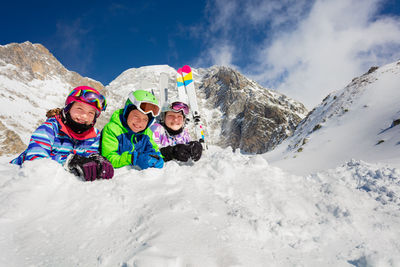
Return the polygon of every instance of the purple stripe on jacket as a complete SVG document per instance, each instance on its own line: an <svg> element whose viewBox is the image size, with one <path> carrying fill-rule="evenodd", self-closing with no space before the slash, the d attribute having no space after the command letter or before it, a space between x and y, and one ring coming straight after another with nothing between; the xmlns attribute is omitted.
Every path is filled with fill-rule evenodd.
<svg viewBox="0 0 400 267"><path fill-rule="evenodd" d="M177 144L186 144L190 142L191 138L189 133L187 129L184 129L180 134L176 135L170 135L163 126L157 123L155 123L149 128L152 130L153 134L153 138L160 148L168 146L173 146Z"/></svg>

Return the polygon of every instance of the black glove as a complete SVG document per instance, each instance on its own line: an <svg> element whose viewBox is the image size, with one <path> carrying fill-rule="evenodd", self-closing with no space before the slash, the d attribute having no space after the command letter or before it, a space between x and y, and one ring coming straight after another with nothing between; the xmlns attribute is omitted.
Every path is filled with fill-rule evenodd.
<svg viewBox="0 0 400 267"><path fill-rule="evenodd" d="M195 161L198 161L201 157L203 149L203 148L202 144L198 141L192 141L188 143L188 146L190 150L190 154L191 158Z"/></svg>
<svg viewBox="0 0 400 267"><path fill-rule="evenodd" d="M190 151L189 147L185 144L178 144L173 147L173 154L175 159L179 161L186 162L189 160L190 156Z"/></svg>
<svg viewBox="0 0 400 267"><path fill-rule="evenodd" d="M168 146L160 149L161 154L164 156L164 161L169 161L173 159L175 159L179 161L187 162L189 160L190 156L190 150L188 146L184 144L178 144L174 146Z"/></svg>
<svg viewBox="0 0 400 267"><path fill-rule="evenodd" d="M93 181L97 178L97 174L98 164L95 160L74 154L71 154L67 159L66 163L65 163L67 170L68 170L78 176L84 177L83 178L87 181Z"/></svg>
<svg viewBox="0 0 400 267"><path fill-rule="evenodd" d="M173 146L169 146L161 148L160 147L160 151L163 157L164 157L164 161L166 162L174 159L173 156Z"/></svg>
<svg viewBox="0 0 400 267"><path fill-rule="evenodd" d="M106 179L110 179L113 177L114 173L114 169L111 163L104 157L98 154L91 154L88 159L92 159L97 162L98 166L97 171L97 177L99 178Z"/></svg>

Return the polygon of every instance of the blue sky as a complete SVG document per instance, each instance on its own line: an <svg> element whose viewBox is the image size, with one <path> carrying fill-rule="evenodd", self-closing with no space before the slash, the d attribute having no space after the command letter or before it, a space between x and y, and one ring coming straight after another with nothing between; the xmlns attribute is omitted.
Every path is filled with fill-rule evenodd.
<svg viewBox="0 0 400 267"><path fill-rule="evenodd" d="M114 1L5 1L1 4L2 14L0 18L0 44L29 41L43 44L68 69L99 81L106 85L127 69L150 65L168 64L176 69L188 63L194 67L208 67L214 65L226 65L231 66L269 88L275 89L302 102L309 108L315 106L331 91L345 86L352 78L365 72L373 65L382 65L400 59L400 1L396 0L221 0L196 1Z"/></svg>

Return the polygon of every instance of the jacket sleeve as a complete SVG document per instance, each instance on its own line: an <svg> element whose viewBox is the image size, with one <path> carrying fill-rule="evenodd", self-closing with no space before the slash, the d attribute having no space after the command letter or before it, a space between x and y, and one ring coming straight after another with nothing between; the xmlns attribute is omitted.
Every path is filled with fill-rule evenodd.
<svg viewBox="0 0 400 267"><path fill-rule="evenodd" d="M58 129L54 129L55 125L50 122L46 121L40 126L35 130L31 137L28 147L25 152L25 160L33 160L39 158L52 158L53 160L57 160L56 156L51 154L52 147L54 143L55 135L55 131Z"/></svg>
<svg viewBox="0 0 400 267"><path fill-rule="evenodd" d="M154 139L154 134L152 130L148 128L147 130L146 128L146 134L149 138L149 139L146 145L146 151L150 151L154 150L155 152L159 152L159 146Z"/></svg>
<svg viewBox="0 0 400 267"><path fill-rule="evenodd" d="M184 140L186 144L190 142L191 140L192 142L192 139L190 135L188 130L185 128L183 132L184 138ZM199 141L198 139L197 141Z"/></svg>
<svg viewBox="0 0 400 267"><path fill-rule="evenodd" d="M126 151L121 154L118 154L119 141L117 137L119 132L114 129L112 124L107 124L104 128L102 133L101 146L101 154L105 157L110 161L114 168L118 168L132 164L132 151Z"/></svg>

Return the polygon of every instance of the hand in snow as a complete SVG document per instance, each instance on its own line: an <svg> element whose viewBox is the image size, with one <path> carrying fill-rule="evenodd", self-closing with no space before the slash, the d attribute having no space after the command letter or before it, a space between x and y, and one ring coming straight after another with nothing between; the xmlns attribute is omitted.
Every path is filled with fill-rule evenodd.
<svg viewBox="0 0 400 267"><path fill-rule="evenodd" d="M190 151L191 158L195 161L198 161L201 157L203 149L203 148L200 142L198 141L192 141L188 143L188 144Z"/></svg>
<svg viewBox="0 0 400 267"><path fill-rule="evenodd" d="M97 177L99 178L106 179L110 179L113 177L114 173L114 169L111 163L104 157L98 154L92 154L88 157L91 159L92 159L97 162L98 166L98 170Z"/></svg>
<svg viewBox="0 0 400 267"><path fill-rule="evenodd" d="M190 157L190 150L188 146L184 144L176 144L178 145L164 147L160 149L161 154L164 156L164 161L169 161L175 159L179 161L187 162Z"/></svg>
<svg viewBox="0 0 400 267"><path fill-rule="evenodd" d="M78 176L84 177L83 178L87 181L94 181L98 176L97 172L98 168L98 163L93 159L88 158L74 154L71 154L67 159L65 165L67 169L68 170Z"/></svg>
<svg viewBox="0 0 400 267"><path fill-rule="evenodd" d="M190 154L190 149L187 145L183 144L178 144L174 146L173 147L173 158L174 158L179 161L186 162L188 161L191 155Z"/></svg>
<svg viewBox="0 0 400 267"><path fill-rule="evenodd" d="M135 153L132 154L132 163L133 165L137 165L142 169L146 169L150 167L158 168L162 168L164 165L164 161L162 157L161 156L160 152L146 152L142 153L134 151Z"/></svg>

